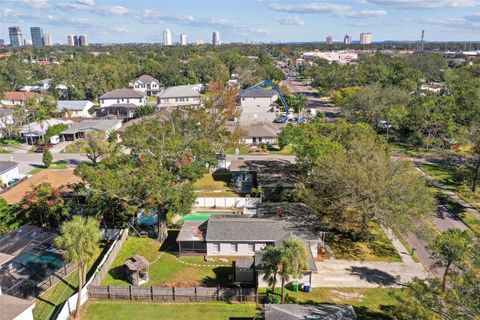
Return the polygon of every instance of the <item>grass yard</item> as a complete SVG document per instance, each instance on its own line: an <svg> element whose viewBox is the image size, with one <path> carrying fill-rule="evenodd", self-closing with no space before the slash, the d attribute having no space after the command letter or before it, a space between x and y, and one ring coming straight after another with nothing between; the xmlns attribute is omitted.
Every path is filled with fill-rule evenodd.
<svg viewBox="0 0 480 320"><path fill-rule="evenodd" d="M218 266L219 263L205 262L203 257L198 256L177 258L177 256L167 251L160 251L159 245L154 239L131 237L125 243L122 249L113 263L109 273L102 282L102 285L115 285L126 286L130 285L125 276L124 262L133 255L138 254L143 256L151 262L155 262L149 267L149 275L150 281L144 286L185 286L206 285L210 286L221 285L228 285L228 275L234 272L231 263L227 263L228 266ZM168 241L170 242L176 238L176 234L171 232ZM190 264L202 265L200 266L194 266Z"/></svg>
<svg viewBox="0 0 480 320"><path fill-rule="evenodd" d="M386 312L388 308L396 304L396 296L400 293L400 289L378 288L340 288L336 289L328 288L313 288L311 293L301 292L293 292L287 289L288 296L291 303L316 303L339 304L349 304L353 306L357 315L359 320L382 319L391 319ZM276 288L275 292L280 295L280 289ZM264 288L258 292L267 292Z"/></svg>
<svg viewBox="0 0 480 320"><path fill-rule="evenodd" d="M75 270L48 290L46 291L38 298L33 311L34 319L37 320L50 319L54 313L59 312L62 305L65 301L77 291L78 285L78 271ZM104 247L100 247L95 258L90 267L88 278L95 269Z"/></svg>
<svg viewBox="0 0 480 320"><path fill-rule="evenodd" d="M454 169L444 164L420 164L417 166L433 178L444 185L451 190L456 190L460 185L456 179L453 172Z"/></svg>
<svg viewBox="0 0 480 320"><path fill-rule="evenodd" d="M238 155L247 155L251 153L254 149L246 147L241 147L240 146ZM236 148L226 148L225 150L225 154L236 154L235 149Z"/></svg>
<svg viewBox="0 0 480 320"><path fill-rule="evenodd" d="M375 261L398 262L402 261L400 256L385 234L378 225L372 223L370 226L370 239L367 241L353 241L348 235L337 233L334 234L328 241L332 249L334 257L337 259L356 260L361 261Z"/></svg>
<svg viewBox="0 0 480 320"><path fill-rule="evenodd" d="M268 153L270 154L287 155L293 155L293 145L289 144L280 150L269 150Z"/></svg>
<svg viewBox="0 0 480 320"><path fill-rule="evenodd" d="M202 191L216 191L214 190L230 191L231 189L228 185L230 179L230 175L226 174L208 173L203 176L202 178L195 182L194 186L195 190Z"/></svg>
<svg viewBox="0 0 480 320"><path fill-rule="evenodd" d="M80 139L66 146L61 152L62 153L86 153L87 144L85 139Z"/></svg>
<svg viewBox="0 0 480 320"><path fill-rule="evenodd" d="M59 163L54 163L47 168L44 167L36 168L29 172L29 174L33 175L38 173L43 170L48 169L68 169L68 165L67 163L57 162Z"/></svg>
<svg viewBox="0 0 480 320"><path fill-rule="evenodd" d="M94 301L89 303L83 312L81 319L96 320L102 320L113 319L120 320L151 319L174 320L181 319L204 320L214 320L243 319L241 320L253 319L258 313L255 304L251 303L232 304L216 302L212 303L171 304L147 303L119 301Z"/></svg>

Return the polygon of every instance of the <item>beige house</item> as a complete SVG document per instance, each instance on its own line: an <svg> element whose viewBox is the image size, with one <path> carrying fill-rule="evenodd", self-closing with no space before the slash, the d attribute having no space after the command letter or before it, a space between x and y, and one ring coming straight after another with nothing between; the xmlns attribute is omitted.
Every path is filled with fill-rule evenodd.
<svg viewBox="0 0 480 320"><path fill-rule="evenodd" d="M158 108L166 108L189 107L197 107L201 105L201 96L200 92L202 87L201 85L184 85L180 86L170 87L163 91L157 94Z"/></svg>

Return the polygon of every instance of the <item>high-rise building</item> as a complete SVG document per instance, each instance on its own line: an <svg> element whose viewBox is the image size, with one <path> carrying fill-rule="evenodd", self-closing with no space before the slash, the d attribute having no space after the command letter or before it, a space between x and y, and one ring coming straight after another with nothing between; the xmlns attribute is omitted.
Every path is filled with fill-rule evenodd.
<svg viewBox="0 0 480 320"><path fill-rule="evenodd" d="M79 46L88 46L88 40L87 35L80 35L78 36Z"/></svg>
<svg viewBox="0 0 480 320"><path fill-rule="evenodd" d="M188 44L187 39L187 35L185 34L181 34L180 37L180 43L183 47L184 46Z"/></svg>
<svg viewBox="0 0 480 320"><path fill-rule="evenodd" d="M79 41L79 37L76 35L74 35L73 38L74 46L78 46L80 45Z"/></svg>
<svg viewBox="0 0 480 320"><path fill-rule="evenodd" d="M352 37L350 35L346 34L344 37L344 44L348 45L352 43Z"/></svg>
<svg viewBox="0 0 480 320"><path fill-rule="evenodd" d="M74 41L74 37L73 35L69 35L67 36L68 46L73 46L75 45Z"/></svg>
<svg viewBox="0 0 480 320"><path fill-rule="evenodd" d="M43 39L43 29L39 27L31 27L31 33L32 45L35 47L39 47L44 46Z"/></svg>
<svg viewBox="0 0 480 320"><path fill-rule="evenodd" d="M4 46L5 44L5 40L4 39L0 39L0 46Z"/></svg>
<svg viewBox="0 0 480 320"><path fill-rule="evenodd" d="M49 34L44 34L43 37L43 45L46 46L52 46L52 42L51 35Z"/></svg>
<svg viewBox="0 0 480 320"><path fill-rule="evenodd" d="M13 27L9 27L9 31L10 45L14 47L18 47L23 45L22 33L20 27L18 26L11 26Z"/></svg>
<svg viewBox="0 0 480 320"><path fill-rule="evenodd" d="M172 44L172 35L170 30L169 29L165 29L163 32L163 44L166 46L171 46Z"/></svg>
<svg viewBox="0 0 480 320"><path fill-rule="evenodd" d="M218 31L214 31L212 35L212 43L214 46L218 46L221 45L220 34Z"/></svg>
<svg viewBox="0 0 480 320"><path fill-rule="evenodd" d="M371 44L373 40L373 36L372 33L361 33L360 36L360 44L364 45Z"/></svg>
<svg viewBox="0 0 480 320"><path fill-rule="evenodd" d="M327 36L326 39L326 44L328 45L332 45L333 43L333 37L331 36Z"/></svg>

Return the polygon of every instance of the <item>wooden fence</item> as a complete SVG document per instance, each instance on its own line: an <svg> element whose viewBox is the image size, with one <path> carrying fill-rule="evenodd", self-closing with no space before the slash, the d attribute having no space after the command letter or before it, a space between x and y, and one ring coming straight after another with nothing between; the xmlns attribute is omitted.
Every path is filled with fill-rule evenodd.
<svg viewBox="0 0 480 320"><path fill-rule="evenodd" d="M259 297L255 288L243 288L199 287L176 287L134 286L89 286L88 291L90 298L102 299L119 300L153 301L162 302L184 302L219 301L233 301L244 302L242 301L256 302L264 297Z"/></svg>

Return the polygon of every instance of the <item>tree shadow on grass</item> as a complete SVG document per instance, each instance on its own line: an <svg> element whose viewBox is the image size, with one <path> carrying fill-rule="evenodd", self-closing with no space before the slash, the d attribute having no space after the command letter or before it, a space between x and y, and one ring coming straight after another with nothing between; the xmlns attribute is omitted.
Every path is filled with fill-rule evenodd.
<svg viewBox="0 0 480 320"><path fill-rule="evenodd" d="M387 314L387 313L379 311L374 311L364 306L353 306L355 312L358 320L392 320L392 317ZM380 306L382 310L387 307Z"/></svg>
<svg viewBox="0 0 480 320"><path fill-rule="evenodd" d="M380 270L367 267L358 267L354 266L349 269L351 273L358 276L362 279L366 280L367 282L382 285L393 285L397 283L397 279L395 277L388 273Z"/></svg>
<svg viewBox="0 0 480 320"><path fill-rule="evenodd" d="M117 280L127 281L128 270L125 265L122 264L122 265L115 267L111 268L108 272L111 277L116 280Z"/></svg>
<svg viewBox="0 0 480 320"><path fill-rule="evenodd" d="M209 276L202 279L202 284L209 287L217 286L226 287L232 286L232 283L234 276L235 269L234 268L230 266L230 267L219 266L212 269L215 275L214 277L209 277Z"/></svg>

